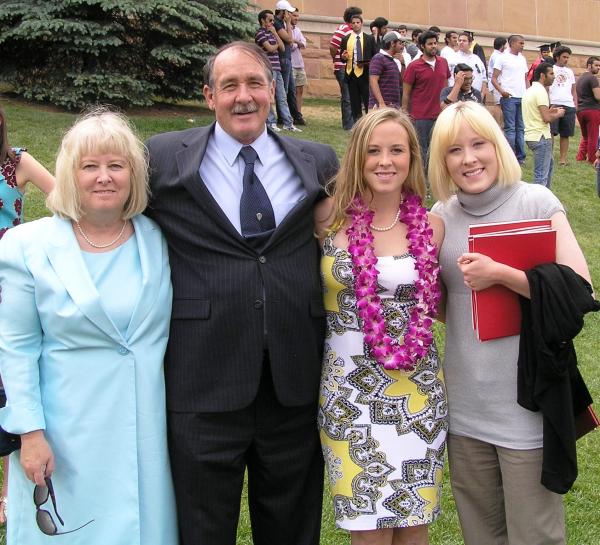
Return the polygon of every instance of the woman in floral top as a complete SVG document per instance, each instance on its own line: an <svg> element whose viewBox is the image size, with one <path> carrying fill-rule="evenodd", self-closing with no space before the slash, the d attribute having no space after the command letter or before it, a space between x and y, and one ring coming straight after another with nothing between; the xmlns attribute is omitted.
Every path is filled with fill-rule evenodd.
<svg viewBox="0 0 600 545"><path fill-rule="evenodd" d="M46 194L54 187L54 178L39 162L26 152L24 148L11 148L8 143L7 136L6 118L3 110L0 106L0 238L10 228L23 222L23 202L25 186L30 181Z"/></svg>

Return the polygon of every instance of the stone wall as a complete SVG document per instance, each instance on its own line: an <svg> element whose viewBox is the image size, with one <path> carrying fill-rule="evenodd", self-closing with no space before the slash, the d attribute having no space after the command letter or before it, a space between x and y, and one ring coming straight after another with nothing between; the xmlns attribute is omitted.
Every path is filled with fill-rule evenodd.
<svg viewBox="0 0 600 545"><path fill-rule="evenodd" d="M426 28L434 24L442 28L442 36L448 30L472 30L475 34L475 38L484 48L489 59L494 38L515 33L523 34L526 41L525 54L530 64L537 56L537 45L559 41L574 51L569 65L577 75L585 70L585 60L591 55L600 55L599 29L600 25L600 0L485 0L370 0L362 5L360 1L334 0L291 0L291 4L298 8L301 14L300 26L308 42L307 48L303 53L309 82L304 96L321 97L339 97L337 82L333 77L332 63L329 53L329 39L341 21L344 9L349 5L359 5L364 9L365 26L378 15L388 18L391 28L404 22L409 28L409 32L414 28ZM259 0L257 9L274 9L275 0Z"/></svg>

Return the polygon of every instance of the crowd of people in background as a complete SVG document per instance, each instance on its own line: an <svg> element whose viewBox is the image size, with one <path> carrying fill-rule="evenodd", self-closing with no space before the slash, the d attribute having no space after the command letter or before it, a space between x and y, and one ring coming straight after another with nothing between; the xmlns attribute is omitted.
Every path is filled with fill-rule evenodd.
<svg viewBox="0 0 600 545"><path fill-rule="evenodd" d="M568 166L569 139L574 136L576 118L579 123L582 135L576 160L594 163L599 145L600 109L600 89L596 75L600 69L600 61L594 56L588 58L586 72L576 80L572 69L567 66L573 51L559 42L539 45L539 55L529 66L524 55L525 39L522 35L499 36L494 39L493 50L488 61L482 47L470 31L448 30L441 41L441 29L435 25L427 29L415 28L410 36L405 24L392 29L385 17L377 17L369 24L370 34L364 31L361 7L348 7L343 14L344 22L337 27L329 42L334 74L339 85L342 127L349 131L360 117L371 110L388 106L401 108L410 115L417 132L425 169L433 126L441 111L452 103L470 101L485 105L501 127L520 164L524 164L527 147L532 151L534 163L534 181L550 187L554 165L552 159L554 139L559 139L559 166Z"/></svg>

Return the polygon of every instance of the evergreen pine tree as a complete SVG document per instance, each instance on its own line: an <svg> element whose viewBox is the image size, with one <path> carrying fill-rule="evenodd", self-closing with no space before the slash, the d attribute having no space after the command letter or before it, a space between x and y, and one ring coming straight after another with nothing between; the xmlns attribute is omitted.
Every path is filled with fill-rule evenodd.
<svg viewBox="0 0 600 545"><path fill-rule="evenodd" d="M202 70L207 58L218 46L239 39L249 39L255 26L254 15L247 10L248 0L5 0L0 3L0 80L9 84L13 91L28 99L46 101L72 109L79 109L94 103L106 103L124 106L146 106L158 99L196 99L202 95Z"/></svg>

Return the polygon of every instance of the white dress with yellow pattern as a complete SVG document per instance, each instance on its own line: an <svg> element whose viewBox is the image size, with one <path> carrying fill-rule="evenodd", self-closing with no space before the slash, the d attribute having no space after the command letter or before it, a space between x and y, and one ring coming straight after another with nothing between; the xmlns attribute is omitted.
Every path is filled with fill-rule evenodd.
<svg viewBox="0 0 600 545"><path fill-rule="evenodd" d="M349 530L368 530L411 526L433 522L440 513L440 498L447 427L447 402L444 382L436 347L432 345L426 357L419 361L415 371L386 370L369 356L357 315L351 258L348 252L333 245L333 235L325 239L321 264L324 287L324 301L327 314L327 328L318 420L323 451L326 462L337 527ZM412 256L408 253L401 256L380 257L376 266L379 272L379 293L389 333L395 337L401 336L414 303L414 282L417 277Z"/></svg>

